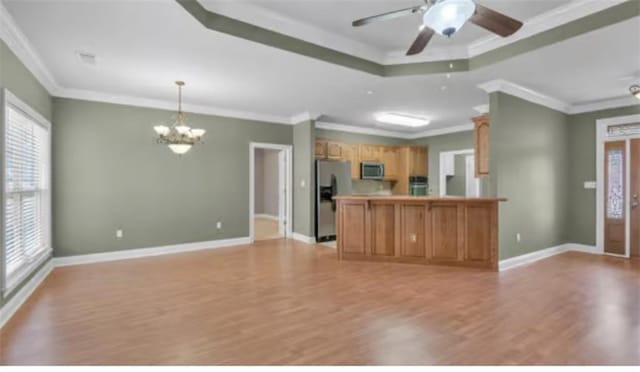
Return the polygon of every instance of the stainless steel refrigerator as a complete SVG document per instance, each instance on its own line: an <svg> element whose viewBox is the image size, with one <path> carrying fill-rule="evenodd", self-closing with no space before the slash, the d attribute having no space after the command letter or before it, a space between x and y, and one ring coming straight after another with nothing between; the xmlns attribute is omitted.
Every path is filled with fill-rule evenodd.
<svg viewBox="0 0 640 372"><path fill-rule="evenodd" d="M338 195L351 195L352 191L351 170L351 164L345 161L317 160L316 163L316 224L315 229L316 239L318 242L336 240L336 203L331 197Z"/></svg>

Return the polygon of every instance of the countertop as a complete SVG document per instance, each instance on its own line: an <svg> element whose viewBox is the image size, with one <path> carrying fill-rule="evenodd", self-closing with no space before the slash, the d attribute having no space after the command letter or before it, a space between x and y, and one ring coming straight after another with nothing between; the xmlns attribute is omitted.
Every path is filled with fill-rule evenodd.
<svg viewBox="0 0 640 372"><path fill-rule="evenodd" d="M339 200L370 200L407 201L416 201L431 202L435 201L444 202L503 202L508 200L505 198L477 198L455 197L446 197L424 196L394 195L390 195L386 196L382 195L373 195L369 196L365 195L345 195L341 196L336 196L332 199Z"/></svg>

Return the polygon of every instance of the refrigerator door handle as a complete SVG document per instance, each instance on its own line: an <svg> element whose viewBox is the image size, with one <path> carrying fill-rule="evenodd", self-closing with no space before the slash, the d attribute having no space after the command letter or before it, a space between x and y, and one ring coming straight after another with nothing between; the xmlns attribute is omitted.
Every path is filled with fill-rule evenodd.
<svg viewBox="0 0 640 372"><path fill-rule="evenodd" d="M332 211L336 212L336 201L332 198L336 196L337 196L338 189L337 184L337 179L334 173L331 176L331 192L332 200L331 198L332 206Z"/></svg>

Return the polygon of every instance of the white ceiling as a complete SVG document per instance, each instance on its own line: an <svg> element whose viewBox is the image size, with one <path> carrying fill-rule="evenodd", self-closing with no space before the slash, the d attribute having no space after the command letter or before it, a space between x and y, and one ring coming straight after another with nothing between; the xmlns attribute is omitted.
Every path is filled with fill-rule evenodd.
<svg viewBox="0 0 640 372"><path fill-rule="evenodd" d="M476 71L457 74L382 78L205 29L173 0L141 1L31 1L3 0L5 5L59 85L80 95L82 91L118 96L137 97L171 102L175 100L174 80L186 80L185 103L260 114L276 118L287 118L303 112L322 114L328 120L344 124L397 130L399 128L379 126L371 119L377 111L397 111L428 116L433 120L428 130L464 124L476 113L471 107L487 103L487 94L476 86L489 80L505 79L573 104L626 96L631 81L619 78L639 73L640 66L640 18L636 18L546 47ZM285 11L314 19L316 25L338 33L353 31L348 27L331 29L333 23L407 5L405 1L338 1L308 0L290 7ZM551 5L532 5L531 1L514 1L494 8L516 16L534 15ZM357 41L374 47L392 49L404 43L392 38L376 41L376 37L359 35ZM89 66L80 62L75 53L80 50L97 54L97 66ZM483 31L470 28L461 30L460 41L482 37ZM260 5L276 11L292 1L262 0ZM399 33L406 25L395 21L387 32L364 28L357 32ZM328 8L341 8L347 12L332 18ZM496 1L482 1L491 7ZM564 1L549 1L557 5Z"/></svg>

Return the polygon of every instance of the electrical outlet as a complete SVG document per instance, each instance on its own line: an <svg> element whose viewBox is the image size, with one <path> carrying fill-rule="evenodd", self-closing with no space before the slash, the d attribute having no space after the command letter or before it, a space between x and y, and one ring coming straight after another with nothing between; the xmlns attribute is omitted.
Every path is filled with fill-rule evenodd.
<svg viewBox="0 0 640 372"><path fill-rule="evenodd" d="M116 229L116 238L120 239L123 238L123 231L122 229L118 229L117 231Z"/></svg>
<svg viewBox="0 0 640 372"><path fill-rule="evenodd" d="M216 225L216 227L219 231L222 227L222 222L218 221Z"/></svg>
<svg viewBox="0 0 640 372"><path fill-rule="evenodd" d="M516 235L516 240L519 244L521 241L521 235L522 234L518 233Z"/></svg>
<svg viewBox="0 0 640 372"><path fill-rule="evenodd" d="M305 188L306 186L306 182L304 179L300 181L300 186L301 188Z"/></svg>
<svg viewBox="0 0 640 372"><path fill-rule="evenodd" d="M417 235L415 234L410 234L410 238L411 242L415 242L414 243L417 241Z"/></svg>

